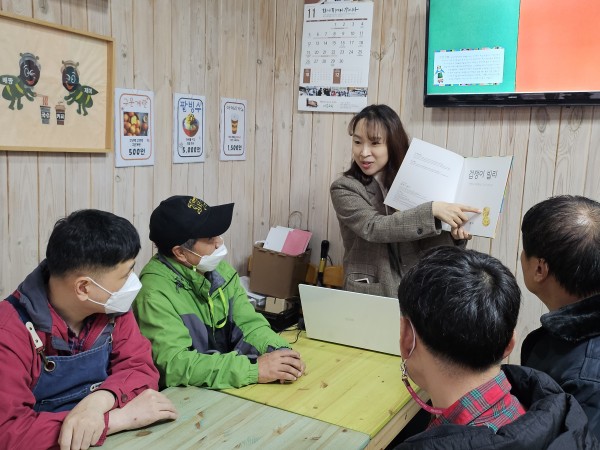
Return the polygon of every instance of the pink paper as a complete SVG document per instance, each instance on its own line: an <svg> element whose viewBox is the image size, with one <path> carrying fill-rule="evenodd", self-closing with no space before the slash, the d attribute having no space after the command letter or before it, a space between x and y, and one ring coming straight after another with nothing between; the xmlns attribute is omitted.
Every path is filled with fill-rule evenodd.
<svg viewBox="0 0 600 450"><path fill-rule="evenodd" d="M298 229L292 229L288 234L286 238L281 252L292 256L296 256L301 254L305 252L308 246L312 234L311 232Z"/></svg>

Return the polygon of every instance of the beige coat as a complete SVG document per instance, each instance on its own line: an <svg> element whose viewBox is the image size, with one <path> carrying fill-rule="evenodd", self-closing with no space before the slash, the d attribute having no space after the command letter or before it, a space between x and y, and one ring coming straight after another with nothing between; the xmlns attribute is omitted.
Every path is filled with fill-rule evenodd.
<svg viewBox="0 0 600 450"><path fill-rule="evenodd" d="M366 186L354 178L343 176L332 183L330 190L332 200L339 222L345 251L343 264L345 276L344 289L352 291L397 298L397 290L402 276L408 269L417 263L427 249L443 245L453 245L457 242L464 246L464 241L454 241L449 233L441 230L441 222L433 217L431 201L406 211L397 211L384 205L382 191L375 180Z"/></svg>

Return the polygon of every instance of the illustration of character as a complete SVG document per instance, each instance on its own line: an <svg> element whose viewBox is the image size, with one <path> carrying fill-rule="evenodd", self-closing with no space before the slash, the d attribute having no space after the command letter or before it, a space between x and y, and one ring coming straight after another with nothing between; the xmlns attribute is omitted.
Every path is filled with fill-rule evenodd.
<svg viewBox="0 0 600 450"><path fill-rule="evenodd" d="M443 75L444 71L442 68L442 66L438 65L435 71L435 75L437 76L437 84L439 85L443 85L444 83Z"/></svg>
<svg viewBox="0 0 600 450"><path fill-rule="evenodd" d="M488 226L490 225L490 219L489 215L490 213L490 209L489 207L485 207L483 208L482 221L482 225L487 227Z"/></svg>
<svg viewBox="0 0 600 450"><path fill-rule="evenodd" d="M99 92L90 86L82 86L80 83L79 73L77 69L80 63L69 60L67 61L62 61L63 65L61 70L62 74L63 86L70 93L63 99L67 101L67 105L70 105L75 102L78 104L77 114L82 114L82 110L84 116L88 114L87 109L93 107L93 101L92 96Z"/></svg>
<svg viewBox="0 0 600 450"><path fill-rule="evenodd" d="M16 101L17 110L24 108L20 98L24 97L31 102L37 94L31 89L39 82L41 71L41 66L38 62L39 58L31 53L20 53L21 58L19 62L20 72L18 76L4 75L0 75L0 84L4 85L2 93L2 97L10 102L9 109L14 110Z"/></svg>

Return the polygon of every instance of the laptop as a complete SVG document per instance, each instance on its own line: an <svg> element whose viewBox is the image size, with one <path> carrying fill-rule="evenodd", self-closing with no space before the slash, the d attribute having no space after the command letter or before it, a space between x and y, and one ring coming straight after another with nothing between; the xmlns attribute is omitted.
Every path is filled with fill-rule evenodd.
<svg viewBox="0 0 600 450"><path fill-rule="evenodd" d="M307 336L311 338L400 356L399 342L400 330L400 314L399 303L397 299L308 285L300 284L299 289Z"/></svg>

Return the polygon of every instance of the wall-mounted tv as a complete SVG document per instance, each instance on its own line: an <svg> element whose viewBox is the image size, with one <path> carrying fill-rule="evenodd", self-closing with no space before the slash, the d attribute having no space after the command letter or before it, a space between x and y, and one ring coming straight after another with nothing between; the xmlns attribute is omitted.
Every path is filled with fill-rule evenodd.
<svg viewBox="0 0 600 450"><path fill-rule="evenodd" d="M546 105L600 105L600 0L427 0L427 12L424 105L429 107L440 106L471 106Z"/></svg>

